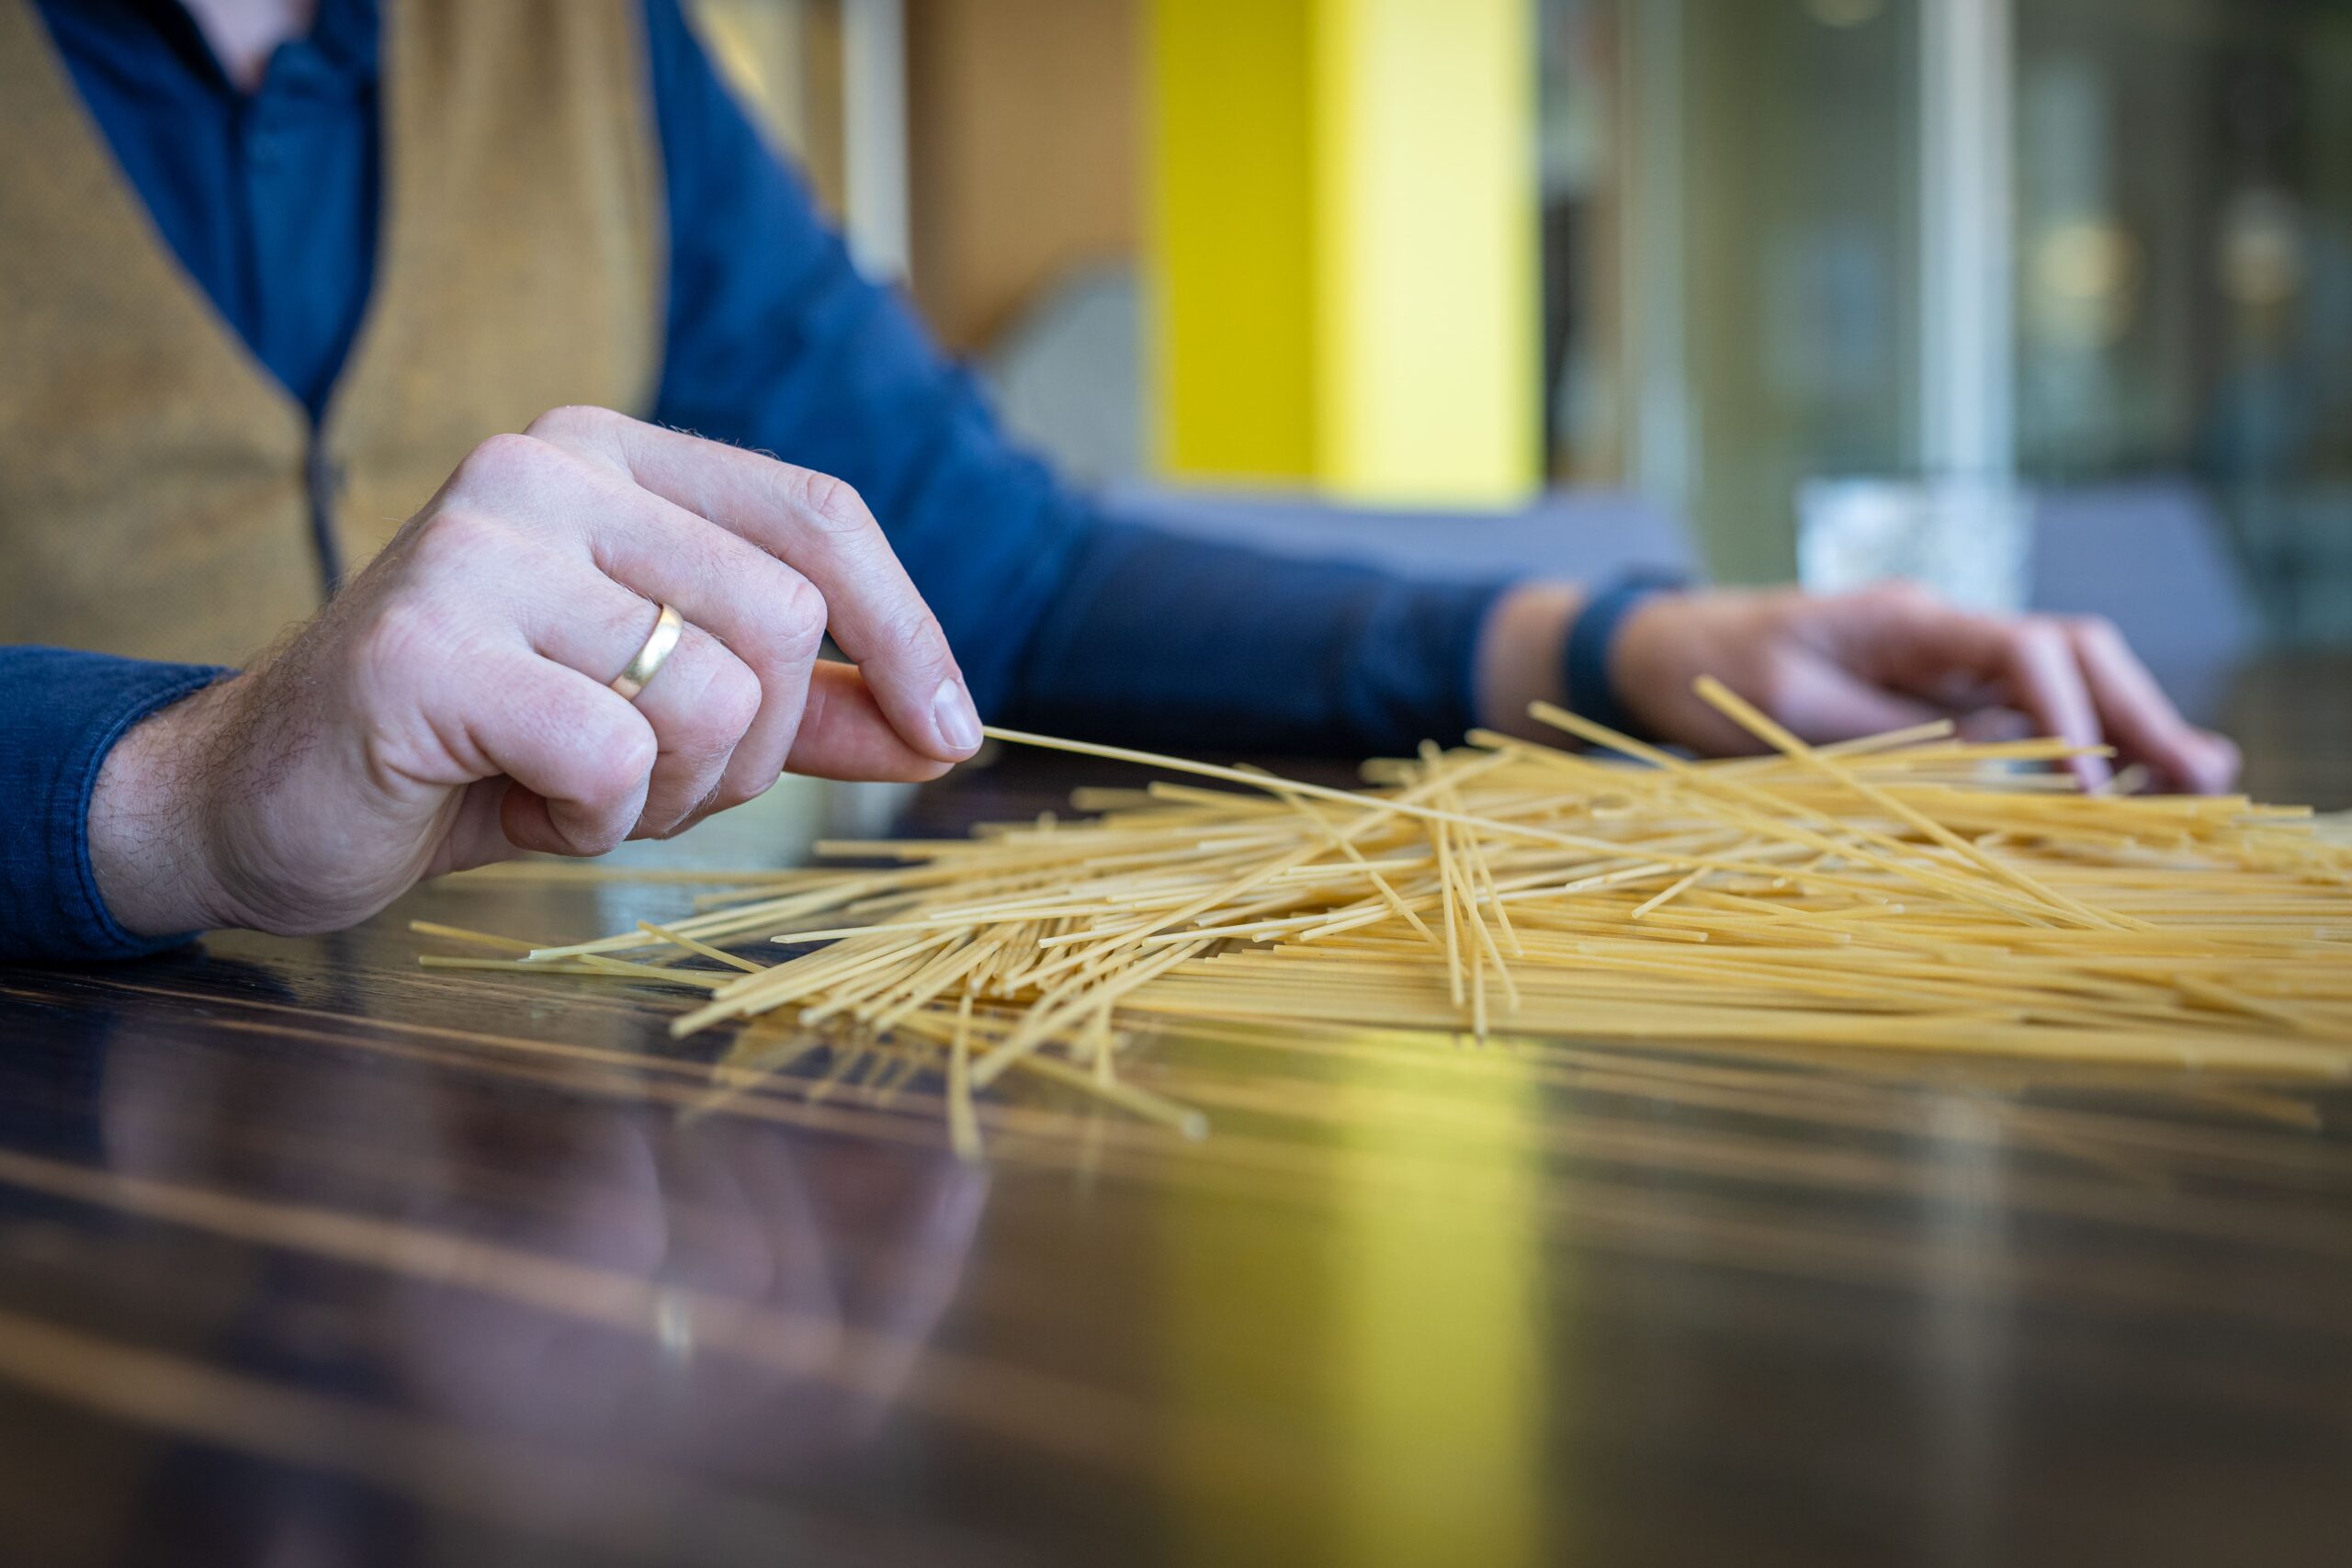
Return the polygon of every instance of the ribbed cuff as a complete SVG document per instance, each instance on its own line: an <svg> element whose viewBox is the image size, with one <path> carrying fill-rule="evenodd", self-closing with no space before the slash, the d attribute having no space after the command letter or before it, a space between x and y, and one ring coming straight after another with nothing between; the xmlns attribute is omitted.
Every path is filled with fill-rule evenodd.
<svg viewBox="0 0 2352 1568"><path fill-rule="evenodd" d="M1657 594L1679 591L1687 586L1687 580L1662 571L1635 571L1625 574L1596 592L1580 608L1566 640L1564 660L1564 682L1569 708L1586 718L1634 739L1648 740L1658 739L1645 730L1624 702L1611 673L1610 660L1619 628L1633 610Z"/></svg>
<svg viewBox="0 0 2352 1568"><path fill-rule="evenodd" d="M185 943L196 933L135 937L116 920L101 897L90 854L88 813L105 757L132 725L230 673L218 668L147 662L48 648L0 648L0 795L17 807L0 824L0 959L114 959L145 955Z"/></svg>

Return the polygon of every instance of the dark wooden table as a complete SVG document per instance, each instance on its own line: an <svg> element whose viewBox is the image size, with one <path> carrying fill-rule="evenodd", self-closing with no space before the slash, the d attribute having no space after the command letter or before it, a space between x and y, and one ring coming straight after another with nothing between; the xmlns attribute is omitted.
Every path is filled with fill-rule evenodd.
<svg viewBox="0 0 2352 1568"><path fill-rule="evenodd" d="M668 1040L669 999L628 986L418 972L406 918L566 934L679 912L686 891L545 878L428 889L356 933L303 942L224 935L199 951L121 969L0 972L0 1553L6 1564L620 1562L2343 1563L2352 1542L2352 1089L1923 1062L1524 1045L1479 1051L1396 1036L1222 1032L1159 1042L1133 1071L1214 1116L1204 1145L1043 1097L999 1107L981 1170L945 1151L933 1086L811 1092L824 1061L712 1106L705 1068L721 1042ZM2252 677L2242 697L2256 784L2346 801L2344 670ZM935 788L915 808L920 831L1032 809L1083 775L1018 764Z"/></svg>

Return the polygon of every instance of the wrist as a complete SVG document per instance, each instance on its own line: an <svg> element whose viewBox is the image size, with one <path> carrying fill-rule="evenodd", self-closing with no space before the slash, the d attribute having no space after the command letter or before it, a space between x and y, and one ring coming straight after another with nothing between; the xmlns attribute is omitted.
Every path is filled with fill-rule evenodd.
<svg viewBox="0 0 2352 1568"><path fill-rule="evenodd" d="M1586 596L1577 585L1561 582L1533 582L1512 587L1498 599L1482 630L1477 656L1476 708L1479 722L1486 728L1532 739L1552 734L1530 719L1528 709L1534 701L1559 703L1565 695L1561 677L1564 646Z"/></svg>
<svg viewBox="0 0 2352 1568"><path fill-rule="evenodd" d="M102 761L91 795L87 826L90 865L108 914L133 937L158 937L204 930L232 922L211 850L213 811L204 780L208 750L204 738L233 682L223 682L150 716L124 732Z"/></svg>

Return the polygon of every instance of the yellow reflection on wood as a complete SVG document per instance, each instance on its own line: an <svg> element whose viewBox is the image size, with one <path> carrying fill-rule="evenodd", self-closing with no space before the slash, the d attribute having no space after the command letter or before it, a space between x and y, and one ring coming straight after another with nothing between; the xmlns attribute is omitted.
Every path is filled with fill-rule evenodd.
<svg viewBox="0 0 2352 1568"><path fill-rule="evenodd" d="M1427 1121L1354 1132L1351 1150L1365 1166L1476 1160L1486 1201L1465 1214L1457 1197L1400 1198L1370 1181L1348 1185L1340 1214L1342 1262L1334 1300L1334 1388L1340 1403L1340 1439L1347 1468L1339 1559L1365 1565L1471 1562L1496 1568L1537 1559L1544 1533L1540 1458L1544 1402L1556 1396L1538 1326L1545 1319L1537 1172L1522 1138L1481 1146ZM1516 1120L1536 1115L1532 1088L1521 1080L1463 1084L1457 1098Z"/></svg>
<svg viewBox="0 0 2352 1568"><path fill-rule="evenodd" d="M1521 1074L1464 1074L1433 1080L1426 1049L1413 1055L1326 1058L1334 1077L1313 1089L1349 1107L1392 1107L1389 1115L1342 1115L1324 1123L1319 1159L1294 1168L1284 1194L1239 1202L1221 1186L1170 1186L1162 1196L1159 1339L1161 1386L1197 1432L1255 1425L1296 1455L1297 1467L1278 1484L1244 1457L1192 1442L1172 1445L1169 1481L1180 1495L1170 1560L1205 1564L1239 1561L1513 1564L1544 1559L1554 1538L1556 1479L1544 1475L1544 1409L1559 1395L1543 1325L1557 1317L1556 1281L1545 1279L1540 1141L1494 1134L1498 1125L1525 1127L1541 1114L1541 1086ZM1291 1200L1330 1215L1303 1249ZM1426 1117L1392 1109L1442 1099L1445 1114ZM1219 1136L1229 1144L1254 1135L1239 1127Z"/></svg>

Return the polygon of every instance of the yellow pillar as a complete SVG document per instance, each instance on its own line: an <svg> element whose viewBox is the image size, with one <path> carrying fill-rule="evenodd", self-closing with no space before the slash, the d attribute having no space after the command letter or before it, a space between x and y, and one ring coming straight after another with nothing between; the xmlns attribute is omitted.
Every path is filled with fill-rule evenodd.
<svg viewBox="0 0 2352 1568"><path fill-rule="evenodd" d="M1150 237L1158 456L1175 478L1308 486L1350 501L1395 504L1506 505L1524 500L1540 479L1540 430L1533 33L1530 0L1153 0Z"/></svg>

